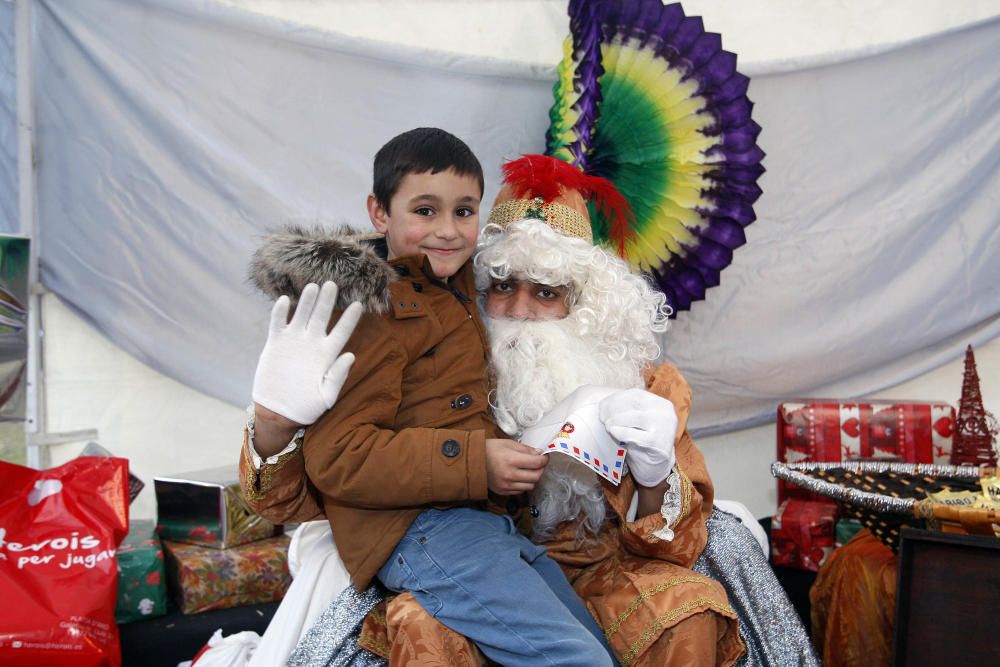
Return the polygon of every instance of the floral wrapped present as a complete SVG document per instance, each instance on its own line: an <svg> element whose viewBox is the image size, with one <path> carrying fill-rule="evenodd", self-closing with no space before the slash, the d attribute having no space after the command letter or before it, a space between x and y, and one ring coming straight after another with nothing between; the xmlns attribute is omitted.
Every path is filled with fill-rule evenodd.
<svg viewBox="0 0 1000 667"><path fill-rule="evenodd" d="M780 404L777 411L777 461L782 463L829 462L868 460L945 464L949 463L956 421L954 407L944 403L925 403L890 401L844 402L815 400ZM778 504L789 497L818 500L820 496L780 479L778 485Z"/></svg>
<svg viewBox="0 0 1000 667"><path fill-rule="evenodd" d="M781 566L816 572L834 547L837 506L831 501L812 501L792 498L784 501L772 521L770 540L772 549L772 565Z"/></svg>
<svg viewBox="0 0 1000 667"><path fill-rule="evenodd" d="M118 572L118 595L114 621L121 624L166 614L166 581L163 554L154 521L132 521L129 532L116 553Z"/></svg>
<svg viewBox="0 0 1000 667"><path fill-rule="evenodd" d="M283 597L291 581L287 565L288 536L283 535L222 550L192 544L164 541L170 590L178 606L185 615L217 609L276 601Z"/></svg>
<svg viewBox="0 0 1000 667"><path fill-rule="evenodd" d="M275 536L275 526L252 511L246 503L241 491L236 465L169 477L156 477L154 483L158 506L158 528L161 539L197 544L218 549L223 549Z"/></svg>

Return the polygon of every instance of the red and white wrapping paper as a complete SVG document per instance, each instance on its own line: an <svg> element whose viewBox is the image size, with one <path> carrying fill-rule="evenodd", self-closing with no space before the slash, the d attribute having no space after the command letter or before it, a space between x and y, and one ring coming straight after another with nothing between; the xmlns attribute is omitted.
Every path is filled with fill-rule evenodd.
<svg viewBox="0 0 1000 667"><path fill-rule="evenodd" d="M820 502L791 498L783 502L772 520L770 540L771 546L771 560L773 565L816 572L835 547L835 528L837 516L837 507L832 501Z"/></svg>
<svg viewBox="0 0 1000 667"><path fill-rule="evenodd" d="M924 463L946 464L950 462L955 421L955 409L947 404L880 401L856 402L814 401L781 403L777 411L777 461L790 463L811 462L834 462L856 460L879 460ZM780 479L778 489L778 504L790 497L817 499L821 497Z"/></svg>

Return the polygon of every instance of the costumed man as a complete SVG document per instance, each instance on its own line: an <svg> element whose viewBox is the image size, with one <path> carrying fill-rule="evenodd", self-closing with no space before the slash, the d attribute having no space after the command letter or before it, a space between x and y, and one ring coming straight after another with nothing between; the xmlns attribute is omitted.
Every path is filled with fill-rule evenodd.
<svg viewBox="0 0 1000 667"><path fill-rule="evenodd" d="M507 168L508 173L534 160L531 183L504 187L476 257L477 281L491 337L492 401L497 424L514 436L529 428L579 386L588 384L621 389L601 403L599 417L612 435L626 444L628 472L617 487L569 458L553 455L520 527L546 546L601 624L622 664L732 664L742 652L736 617L749 651L739 664L815 664L807 637L750 531L733 516L712 509L713 489L702 458L686 430L691 398L689 388L675 368L649 366L659 354L657 335L666 329L665 299L616 256L588 241L585 202L578 189L539 184L557 182L555 172L566 174L558 160L534 156ZM378 664L377 654L396 664L423 664L442 657L454 664L480 665L483 659L473 644L433 620L408 593L380 603L382 591L348 589L314 622L288 664ZM250 447L241 465L252 505L265 514L283 509L283 479L301 474L291 451L262 478L254 473ZM298 519L318 509L300 507ZM333 567L327 550L321 560ZM550 193L538 201L536 191ZM358 643L373 653L359 652Z"/></svg>
<svg viewBox="0 0 1000 667"><path fill-rule="evenodd" d="M767 537L741 504L714 500L714 488L702 456L686 428L692 404L691 390L676 367L656 364L669 312L663 296L616 254L592 242L589 211L597 209L613 221L617 207L627 216L627 204L602 184L561 161L543 156L527 156L504 166L506 178L481 237L475 260L477 282L490 338L493 412L497 425L515 439L535 430L538 423L561 422L566 399L586 384L619 389L597 403L597 416L609 435L626 448L627 472L617 485L574 458L553 453L538 486L530 493L531 515L525 526L535 542L544 543L604 630L622 665L709 665L819 665L806 632L767 561Z"/></svg>
<svg viewBox="0 0 1000 667"><path fill-rule="evenodd" d="M495 207L476 258L477 284L489 325L494 389L491 400L498 425L512 435L520 434L581 385L600 385L612 390L599 407L602 426L626 447L628 471L617 485L602 482L593 471L561 455L550 460L544 483L534 491L532 512L522 512L521 529L546 546L551 556L561 564L604 630L621 664L732 665L744 651L736 618L723 585L691 569L705 545L714 492L704 462L685 428L690 406L690 390L673 367L649 368L660 352L656 337L668 328L665 298L616 256L592 244L586 199L601 179L590 179L562 161L542 156L530 156L506 165L507 174L523 174L525 179L510 178ZM425 664L437 658L473 665L483 660L476 647L429 616L410 594L402 594L369 615L359 644L395 664ZM251 503L262 513L284 512L282 485L300 473L301 465L267 467L271 478L254 477L249 448L241 466ZM338 643L315 636L345 625L321 616L289 664L331 664L341 659L324 652ZM359 608L357 602L341 599L336 612ZM633 494L638 499L633 522L628 515Z"/></svg>

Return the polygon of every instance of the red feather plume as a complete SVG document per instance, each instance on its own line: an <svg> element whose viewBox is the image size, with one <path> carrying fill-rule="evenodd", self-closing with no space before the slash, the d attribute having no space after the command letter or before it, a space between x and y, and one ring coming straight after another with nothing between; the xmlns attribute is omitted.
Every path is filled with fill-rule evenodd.
<svg viewBox="0 0 1000 667"><path fill-rule="evenodd" d="M609 180L601 177L587 175L572 165L553 157L535 154L525 154L521 158L503 164L504 183L509 186L514 198L540 197L547 202L558 199L566 189L579 191L584 198L595 201L601 212L611 223L610 237L619 255L624 256L626 240L635 237L631 225L633 218L632 210L625 198Z"/></svg>

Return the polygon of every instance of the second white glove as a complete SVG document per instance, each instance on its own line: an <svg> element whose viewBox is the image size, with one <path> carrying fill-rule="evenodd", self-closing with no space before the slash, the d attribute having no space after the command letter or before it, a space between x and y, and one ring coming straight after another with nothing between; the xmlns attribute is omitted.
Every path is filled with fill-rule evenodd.
<svg viewBox="0 0 1000 667"><path fill-rule="evenodd" d="M638 388L621 391L602 400L599 405L599 416L609 434L627 446L626 461L633 477L638 484L648 487L656 486L668 477L676 462L675 443L678 420L672 402L653 393Z"/></svg>
<svg viewBox="0 0 1000 667"><path fill-rule="evenodd" d="M268 337L260 357L255 375L252 395L255 402L303 426L311 425L327 410L333 406L354 361L354 354L341 352L353 332L362 313L361 304L353 303L347 307L329 335L326 330L337 299L337 285L327 281L321 289L311 282L303 290L291 321L287 320L290 304L288 296L279 297L272 310Z"/></svg>

